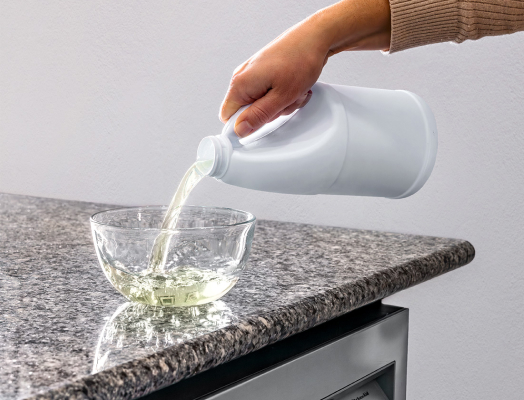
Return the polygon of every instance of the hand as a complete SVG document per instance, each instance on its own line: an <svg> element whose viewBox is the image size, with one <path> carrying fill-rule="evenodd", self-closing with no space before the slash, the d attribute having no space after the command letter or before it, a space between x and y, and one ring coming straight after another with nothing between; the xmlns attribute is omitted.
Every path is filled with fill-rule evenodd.
<svg viewBox="0 0 524 400"><path fill-rule="evenodd" d="M367 50L388 49L390 41L390 13L388 0L344 0L318 12L288 30L259 51L235 70L219 114L220 119L225 123L242 105L253 104L239 116L235 124L235 131L239 137L244 137L281 115L286 115L307 104L311 96L310 89L317 80L329 57L344 50Z"/></svg>

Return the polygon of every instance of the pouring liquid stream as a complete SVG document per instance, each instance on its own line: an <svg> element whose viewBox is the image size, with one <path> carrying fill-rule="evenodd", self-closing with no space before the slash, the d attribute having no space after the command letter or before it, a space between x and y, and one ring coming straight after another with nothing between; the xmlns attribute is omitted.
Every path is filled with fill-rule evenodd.
<svg viewBox="0 0 524 400"><path fill-rule="evenodd" d="M118 261L110 262L102 262L102 268L114 287L130 300L148 305L173 307L184 306L191 306L208 303L221 297L231 289L238 280L238 274L232 273L238 262L230 257L216 257L209 259L205 254L200 260L195 257L185 258L181 261L175 256L179 245L186 246L188 241L175 242L178 238L178 234L173 231L177 226L183 206L195 186L206 176L214 160L202 160L194 163L185 174L169 206L162 223L160 232L154 240L151 252L148 257L148 265L145 271L138 273L130 272L127 267ZM206 246L198 243L199 239L206 241L200 237L188 246ZM174 259L167 258L170 253L175 253ZM191 213L184 216L191 218Z"/></svg>
<svg viewBox="0 0 524 400"><path fill-rule="evenodd" d="M178 218L182 208L194 187L207 175L202 171L206 171L212 160L201 160L195 162L188 170L181 181L173 198L169 206L161 226L162 232L156 238L151 251L147 273L160 273L164 272L168 250L172 234L167 231L176 229Z"/></svg>

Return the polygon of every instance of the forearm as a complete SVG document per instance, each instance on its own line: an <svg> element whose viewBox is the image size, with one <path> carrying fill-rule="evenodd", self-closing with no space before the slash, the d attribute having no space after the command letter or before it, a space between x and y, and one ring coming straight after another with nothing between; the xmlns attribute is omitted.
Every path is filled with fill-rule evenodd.
<svg viewBox="0 0 524 400"><path fill-rule="evenodd" d="M400 51L409 48L435 43L453 41L459 43L469 39L478 39L482 37L506 34L524 30L524 0L478 0L474 1L462 0L390 0L391 10L392 31L390 52Z"/></svg>
<svg viewBox="0 0 524 400"><path fill-rule="evenodd" d="M346 50L388 50L393 52L434 43L454 41L459 43L469 39L473 40L486 36L502 35L524 30L524 0L352 0L343 0L316 13L302 23L315 32L323 46L329 50L327 56Z"/></svg>
<svg viewBox="0 0 524 400"><path fill-rule="evenodd" d="M387 50L390 44L391 26L390 8L388 0L343 0L316 13L303 22L311 29L315 31L315 34L328 50L328 56L347 50Z"/></svg>

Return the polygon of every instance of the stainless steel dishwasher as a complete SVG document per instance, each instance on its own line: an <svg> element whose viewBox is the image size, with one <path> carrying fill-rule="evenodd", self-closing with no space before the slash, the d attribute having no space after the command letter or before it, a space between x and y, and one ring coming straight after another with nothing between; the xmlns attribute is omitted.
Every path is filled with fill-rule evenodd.
<svg viewBox="0 0 524 400"><path fill-rule="evenodd" d="M386 305L377 302L366 306L227 363L153 393L143 398L150 400L168 399L175 400L375 400L406 400L406 382L409 310L404 308Z"/></svg>

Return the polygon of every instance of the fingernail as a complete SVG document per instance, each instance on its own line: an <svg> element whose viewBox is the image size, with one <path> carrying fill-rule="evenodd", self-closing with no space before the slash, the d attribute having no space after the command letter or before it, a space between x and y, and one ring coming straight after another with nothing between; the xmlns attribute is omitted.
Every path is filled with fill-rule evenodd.
<svg viewBox="0 0 524 400"><path fill-rule="evenodd" d="M236 134L240 137L244 137L251 133L253 129L251 125L246 121L243 121L241 122L235 126L235 130Z"/></svg>

